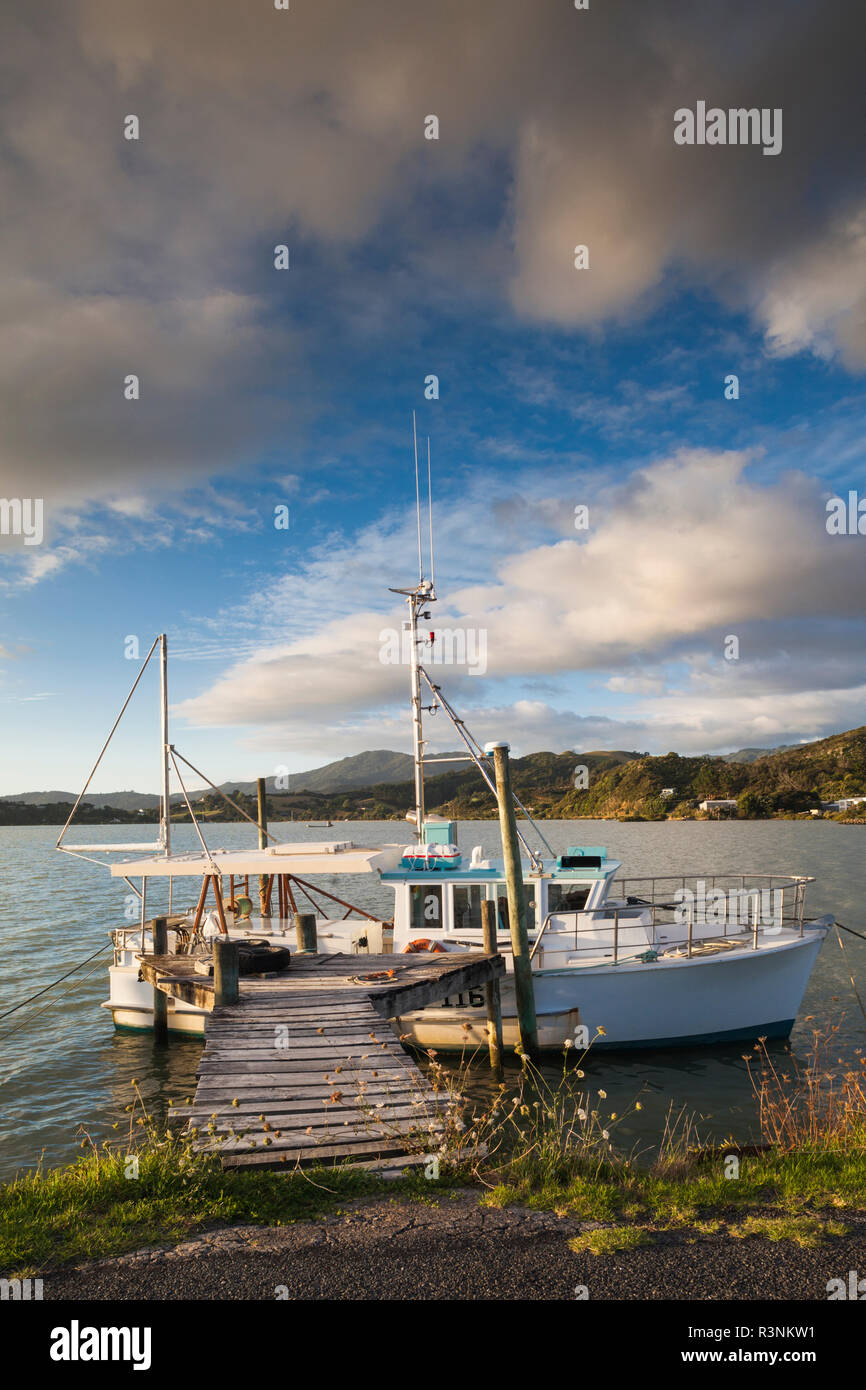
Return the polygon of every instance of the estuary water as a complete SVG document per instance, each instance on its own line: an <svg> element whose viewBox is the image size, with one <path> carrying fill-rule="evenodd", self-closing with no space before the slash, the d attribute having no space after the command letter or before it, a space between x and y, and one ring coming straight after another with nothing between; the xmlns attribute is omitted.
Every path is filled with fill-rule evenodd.
<svg viewBox="0 0 866 1390"><path fill-rule="evenodd" d="M47 1167L69 1161L79 1153L83 1130L97 1143L116 1134L111 1126L124 1123L135 1077L152 1113L163 1115L169 1099L177 1105L193 1094L201 1041L184 1040L156 1049L149 1034L115 1033L109 1011L99 1006L107 998L108 930L124 924L128 886L98 867L55 851L57 826L0 827L0 1181L43 1160ZM541 827L557 852L572 844L607 845L610 856L622 860L624 876L766 872L815 875L805 901L812 916L830 912L847 925L866 932L866 827L817 821L616 823L551 821ZM624 1148L652 1146L670 1105L693 1112L703 1138L755 1138L755 1108L741 1044L736 1046L587 1057L586 1084L607 1091L607 1106L623 1115L637 1097L643 1106L616 1131ZM866 1045L866 1021L849 982L846 962L833 931L822 949L790 1041L796 1055L806 1057L814 1021L838 1023L836 1057L848 1059ZM285 840L353 839L357 844L403 843L408 828L396 822L339 822L329 832L296 824L270 827ZM392 892L374 876L321 880L322 886L377 913L392 915ZM465 852L480 843L489 854L500 851L497 821L460 823L459 840ZM209 827L205 835L212 849L252 847L256 840L252 826L229 824ZM78 829L78 842L142 840L142 826L109 826ZM866 1002L866 943L845 935L845 949L861 996ZM193 827L172 826L175 849L197 849ZM481 1060L474 1071L472 1090L482 1093L490 1083ZM147 916L168 908L150 884ZM103 947L92 961L43 993L39 993ZM175 911L186 907L176 888Z"/></svg>

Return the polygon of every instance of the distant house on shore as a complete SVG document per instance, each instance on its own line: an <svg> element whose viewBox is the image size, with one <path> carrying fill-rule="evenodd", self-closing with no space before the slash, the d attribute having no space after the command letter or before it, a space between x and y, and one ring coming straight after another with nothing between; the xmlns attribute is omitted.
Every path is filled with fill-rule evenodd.
<svg viewBox="0 0 866 1390"><path fill-rule="evenodd" d="M675 788L669 788L662 788L659 794L661 798L668 798L675 795Z"/></svg>
<svg viewBox="0 0 866 1390"><path fill-rule="evenodd" d="M821 803L821 809L825 811L836 812L846 811L855 806L859 806L866 802L866 795L845 798L841 798L835 801Z"/></svg>
<svg viewBox="0 0 866 1390"><path fill-rule="evenodd" d="M714 811L730 809L736 809L737 805L736 799L724 798L717 798L715 799L707 799L699 803L699 809L702 811Z"/></svg>

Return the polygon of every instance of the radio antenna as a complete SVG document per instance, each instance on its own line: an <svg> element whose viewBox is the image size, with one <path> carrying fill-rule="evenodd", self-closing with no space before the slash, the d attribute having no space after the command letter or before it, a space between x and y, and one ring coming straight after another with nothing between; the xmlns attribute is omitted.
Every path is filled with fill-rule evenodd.
<svg viewBox="0 0 866 1390"><path fill-rule="evenodd" d="M430 438L428 435L427 443L428 500L429 529L430 547L431 583L435 591L435 571L434 552L432 506L432 484Z"/></svg>
<svg viewBox="0 0 866 1390"><path fill-rule="evenodd" d="M422 551L421 528L420 488L416 421L416 415L413 409L413 434L415 469L417 533L419 568L419 583L423 583L423 566Z"/></svg>

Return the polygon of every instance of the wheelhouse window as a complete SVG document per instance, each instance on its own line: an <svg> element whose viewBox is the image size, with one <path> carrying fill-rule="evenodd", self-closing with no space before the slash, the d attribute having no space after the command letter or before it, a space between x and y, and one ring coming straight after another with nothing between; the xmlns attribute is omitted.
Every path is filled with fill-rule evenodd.
<svg viewBox="0 0 866 1390"><path fill-rule="evenodd" d="M498 929L507 935L510 931L510 918L508 908L506 883L497 883L495 887L498 910ZM537 885L525 882L524 888L526 899L526 925L527 931L534 931L536 927Z"/></svg>
<svg viewBox="0 0 866 1390"><path fill-rule="evenodd" d="M433 884L411 884L410 889L412 931L440 930L443 925L442 885Z"/></svg>
<svg viewBox="0 0 866 1390"><path fill-rule="evenodd" d="M455 885L453 889L453 921L455 930L480 930L482 926L482 912L481 905L484 898L484 887L479 884L469 884L465 885Z"/></svg>
<svg viewBox="0 0 866 1390"><path fill-rule="evenodd" d="M585 907L590 891L590 886L563 882L548 882L548 912L563 912L581 910Z"/></svg>

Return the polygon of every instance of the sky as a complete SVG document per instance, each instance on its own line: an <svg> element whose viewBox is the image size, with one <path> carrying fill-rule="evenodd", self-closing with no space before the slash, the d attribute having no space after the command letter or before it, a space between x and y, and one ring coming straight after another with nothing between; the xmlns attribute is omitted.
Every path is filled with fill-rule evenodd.
<svg viewBox="0 0 866 1390"><path fill-rule="evenodd" d="M695 753L805 741L866 723L866 537L828 532L828 501L865 497L863 384L866 371L865 93L855 3L568 3L564 0L366 0L291 0L287 10L259 1L6 0L0 73L0 524L0 793L80 788L157 632L168 632L172 741L215 781L299 771L369 748L410 749L407 667L384 658L402 607L390 590L418 579L412 411L425 461L430 437L437 601L429 627L464 632L475 659L432 667L478 738L507 738L516 753L614 748ZM93 789L158 789L156 670L148 669ZM677 112L698 106L774 111L782 145L676 143ZM12 500L42 504L42 536L15 534ZM442 716L429 721L430 750L454 748L456 737Z"/></svg>

